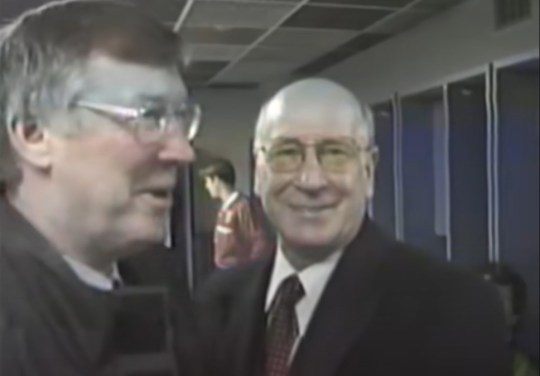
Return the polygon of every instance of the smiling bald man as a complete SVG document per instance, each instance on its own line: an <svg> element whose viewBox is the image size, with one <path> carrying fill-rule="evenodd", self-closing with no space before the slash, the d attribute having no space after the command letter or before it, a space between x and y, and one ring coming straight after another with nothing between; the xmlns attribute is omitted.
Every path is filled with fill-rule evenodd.
<svg viewBox="0 0 540 376"><path fill-rule="evenodd" d="M389 376L404 375L427 376L509 376L502 306L495 292L478 279L427 257L423 253L384 234L366 215L367 204L374 194L374 177L377 157L372 114L367 106L358 102L352 93L336 83L321 79L306 79L285 87L263 106L255 131L256 189L269 219L277 230L279 243L275 256L242 268L214 274L200 292L199 301L206 327L213 332L219 376Z"/></svg>

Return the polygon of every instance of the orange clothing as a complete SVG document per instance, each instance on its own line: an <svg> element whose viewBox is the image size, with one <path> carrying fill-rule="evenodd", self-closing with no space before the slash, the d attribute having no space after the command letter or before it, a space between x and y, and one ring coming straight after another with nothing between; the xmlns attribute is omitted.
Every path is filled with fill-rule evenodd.
<svg viewBox="0 0 540 376"><path fill-rule="evenodd" d="M222 268L226 268L236 266L248 262L272 251L273 251L274 245L270 239L263 225L262 213L258 207L252 204L248 198L236 192L224 204L218 213L214 237L214 262L217 267Z"/></svg>

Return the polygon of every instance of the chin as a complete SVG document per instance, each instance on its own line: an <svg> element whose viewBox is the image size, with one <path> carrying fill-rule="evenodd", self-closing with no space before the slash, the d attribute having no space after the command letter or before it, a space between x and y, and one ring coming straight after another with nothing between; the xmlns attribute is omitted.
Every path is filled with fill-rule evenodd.
<svg viewBox="0 0 540 376"><path fill-rule="evenodd" d="M164 221L141 221L134 226L133 226L126 232L131 243L137 244L150 245L163 244L165 241L166 231L166 227L163 223Z"/></svg>
<svg viewBox="0 0 540 376"><path fill-rule="evenodd" d="M285 234L285 238L288 244L293 247L298 248L312 248L317 249L321 248L332 247L336 241L334 236L321 236L321 233L310 233L300 234L297 232L293 234Z"/></svg>

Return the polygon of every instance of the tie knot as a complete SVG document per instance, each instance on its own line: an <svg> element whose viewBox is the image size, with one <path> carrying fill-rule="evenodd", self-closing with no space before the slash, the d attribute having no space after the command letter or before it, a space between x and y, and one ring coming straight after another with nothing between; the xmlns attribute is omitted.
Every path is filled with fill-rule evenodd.
<svg viewBox="0 0 540 376"><path fill-rule="evenodd" d="M288 307L292 307L296 305L300 299L304 296L305 292L302 284L297 274L293 274L285 279L281 284L277 292L276 299L276 304L283 305Z"/></svg>

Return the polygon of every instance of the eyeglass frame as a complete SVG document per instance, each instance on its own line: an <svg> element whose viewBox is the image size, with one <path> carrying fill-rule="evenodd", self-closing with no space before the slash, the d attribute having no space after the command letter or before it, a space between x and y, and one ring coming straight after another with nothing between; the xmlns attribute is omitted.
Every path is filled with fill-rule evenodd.
<svg viewBox="0 0 540 376"><path fill-rule="evenodd" d="M349 145L354 147L359 158L362 152L377 153L378 149L376 145L371 143L369 145L363 146L359 145L354 138L350 137L327 138L314 142L306 143L294 138L281 137L267 142L271 145L263 145L256 147L254 151L255 153L260 152L264 155L266 161L274 172L279 173L296 173L302 170L306 162L306 153L308 148L315 148L317 161L320 167L323 171L332 173L332 171L328 171L321 162L321 161L316 149L318 145L327 142L334 142L351 141ZM283 142L293 142L302 146L302 159L296 168L285 171L279 171L272 168L268 155L271 148L275 147L280 141Z"/></svg>
<svg viewBox="0 0 540 376"><path fill-rule="evenodd" d="M116 123L123 125L127 122L133 122L144 117L150 111L155 109L139 107L140 108L96 102L85 100L77 100L72 107L86 109L109 118ZM189 101L183 103L193 105L194 114L190 124L182 132L190 142L195 138L199 131L202 112L200 106ZM154 130L161 135L165 134L167 130L171 129L171 113L168 111L161 116L157 122L157 128L147 130Z"/></svg>

